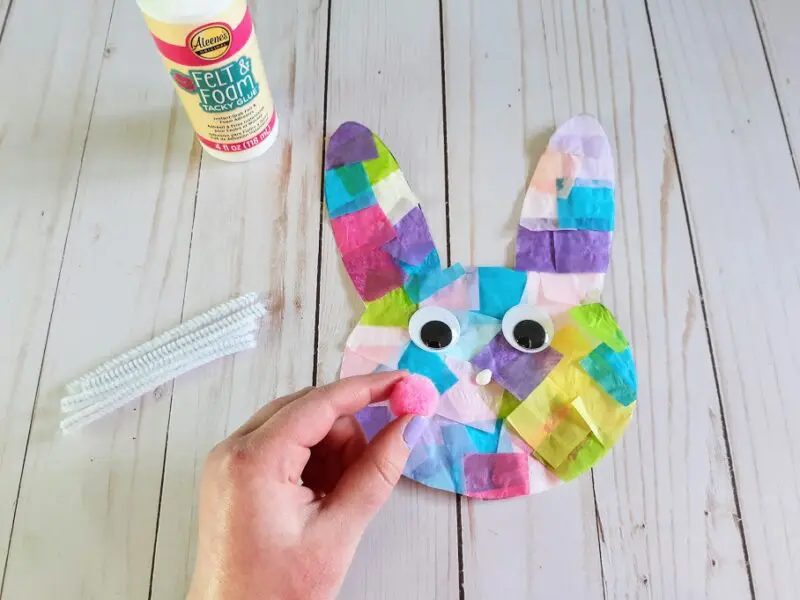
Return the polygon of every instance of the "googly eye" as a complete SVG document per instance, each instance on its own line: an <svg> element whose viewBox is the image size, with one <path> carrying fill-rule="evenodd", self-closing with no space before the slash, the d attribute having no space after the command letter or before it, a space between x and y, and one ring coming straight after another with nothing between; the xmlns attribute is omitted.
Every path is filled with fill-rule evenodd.
<svg viewBox="0 0 800 600"><path fill-rule="evenodd" d="M554 335L554 330L552 322L548 315L535 306L520 304L507 311L502 320L502 331L505 338L512 347L524 353L535 353L546 349L550 344Z"/></svg>
<svg viewBox="0 0 800 600"><path fill-rule="evenodd" d="M412 340L417 346L427 351L437 353L445 350L458 342L460 334L460 325L458 319L449 311L443 308L434 306L429 306L418 309L411 318L409 324L409 333Z"/></svg>

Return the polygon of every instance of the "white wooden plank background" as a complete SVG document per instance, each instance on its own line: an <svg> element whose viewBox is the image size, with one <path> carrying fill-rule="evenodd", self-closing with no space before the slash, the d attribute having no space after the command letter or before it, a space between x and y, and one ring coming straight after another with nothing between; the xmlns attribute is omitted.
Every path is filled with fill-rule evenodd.
<svg viewBox="0 0 800 600"><path fill-rule="evenodd" d="M0 33L3 28L6 22L7 13L8 13L11 1L12 0L0 0Z"/></svg>
<svg viewBox="0 0 800 600"><path fill-rule="evenodd" d="M796 596L795 568L800 562L800 475L796 470L800 449L793 433L800 425L800 405L793 400L800 381L797 355L792 348L800 330L800 318L792 308L800 301L797 261L800 245L793 223L800 217L800 193L775 96L751 7L748 1L685 3L657 0L650 3L664 85L703 286L711 338L717 366L755 592L757 596L786 598Z"/></svg>
<svg viewBox="0 0 800 600"><path fill-rule="evenodd" d="M512 265L521 202L531 174L553 128L554 117L546 79L549 68L547 38L555 33L551 19L545 26L542 12L537 8L532 21L523 4L471 1L467 11L459 0L445 2L446 67L451 246L454 260L477 265ZM519 598L540 596L546 598L603 598L598 540L591 477L583 477L575 483L534 498L519 498L503 502L461 501L463 532L465 594L471 598ZM524 40L528 25L536 34ZM559 116L568 116L568 108L564 105Z"/></svg>
<svg viewBox="0 0 800 600"><path fill-rule="evenodd" d="M37 393L42 360L82 159L113 2L76 1L68 8L63 4L53 7L46 0L18 3L8 16L0 43L0 68L9 81L26 81L15 93L5 95L0 107L0 297L0 517L0 578L4 573L21 472L28 441L32 409ZM36 15L48 9L52 18L43 20ZM29 34L35 27L42 34L39 41ZM81 31L79 41L73 34Z"/></svg>
<svg viewBox="0 0 800 600"><path fill-rule="evenodd" d="M199 148L193 151L190 130L172 93L162 85L157 57L137 58L145 31L133 3L121 2L116 5L105 48L97 49L103 60L52 319L21 488L3 595L12 598L95 597L144 597L147 593L155 529L169 403L154 401L154 397L169 395L170 385L79 436L59 436L59 388L77 373L85 372L98 361L97 346L117 353L180 320ZM57 118L68 119L68 109ZM45 564L48 577L40 576Z"/></svg>
<svg viewBox="0 0 800 600"><path fill-rule="evenodd" d="M414 189L424 203L425 214L434 239L443 257L446 250L446 235L443 118L438 7L427 0L410 0L401 3L390 0L351 0L343 2L332 2L328 73L327 126L328 136L345 120L358 120L378 132L393 152ZM458 597L458 573L455 498L403 481L367 532L340 596L353 600L428 598L454 599ZM326 214L323 223L318 360L320 384L337 378L345 340L364 308L346 274L333 240Z"/></svg>
<svg viewBox="0 0 800 600"><path fill-rule="evenodd" d="M191 575L197 478L206 452L261 404L292 389L336 378L344 340L361 308L335 250L320 195L323 137L346 119L361 120L385 137L419 196L442 254L466 264L510 264L522 192L554 125L581 111L597 113L613 141L618 162L618 231L606 296L634 342L643 397L633 425L615 452L588 477L537 498L491 503L465 502L404 482L368 532L340 597L349 599L400 598L795 598L794 566L800 563L800 445L791 434L800 424L800 410L793 400L800 376L792 341L800 337L797 220L800 203L795 152L800 141L797 93L800 14L795 3L777 0L527 2L315 0L251 3L281 121L281 139L266 157L244 165L226 165L201 156L133 2L0 0L0 74L26 83L0 99L0 598L181 598ZM57 435L59 387L108 356L233 295L252 289L266 293L270 307L260 348L193 373L70 439Z"/></svg>
<svg viewBox="0 0 800 600"><path fill-rule="evenodd" d="M725 451L715 452L715 440L721 440L719 409L701 314L698 319L698 292L679 188L674 186L675 168L644 9L640 2L611 3L604 11L572 3L546 7L522 5L500 12L492 2L473 2L471 12L458 10L459 3L451 1L447 19L448 139L450 158L452 247L482 264L509 260L506 248L515 235L521 199L533 167L547 140L546 135L560 122L581 111L598 114L615 146L619 167L619 228L606 295L634 341L644 402L620 452L594 470L594 496L590 477L535 499L500 504L467 501L465 547L467 587L477 597L490 597L500 581L503 595L584 598L604 596L597 552L602 553L607 590L612 597L633 597L655 589L658 598L749 596L741 536L731 513L733 495ZM496 531L516 530L516 547L528 550L512 557L501 551L508 540ZM557 545L541 544L542 537L560 539ZM656 101L636 103L636 98L650 96ZM690 412L698 411L702 418L689 419ZM486 211L488 204L501 210Z"/></svg>
<svg viewBox="0 0 800 600"><path fill-rule="evenodd" d="M760 35L768 60L771 78L777 95L785 127L792 150L796 171L800 171L800 103L800 59L800 38L797 34L797 25L800 21L800 3L782 0L753 0L752 5L758 20Z"/></svg>
<svg viewBox="0 0 800 600"><path fill-rule="evenodd" d="M643 398L648 398L620 452L594 470L598 507L605 540L602 551L610 597L653 595L662 598L747 598L750 594L744 546L739 525L719 404L680 186L670 130L667 122L644 4L633 0L623 0L591 15L592 53L582 64L592 63L600 90L598 114L609 126L616 144L620 207L620 226L608 290L611 303L629 326L637 357Z"/></svg>
<svg viewBox="0 0 800 600"><path fill-rule="evenodd" d="M320 161L322 154L322 127L327 7L325 0L309 0L279 4L261 0L251 4L260 44L266 48L265 62L279 113L281 138L270 151L272 158L239 165L224 164L204 156L198 187L184 310L187 315L200 313L210 306L249 291L265 291L268 309L257 350L226 359L176 383L173 394L151 598L180 598L189 585L194 563L196 501L204 459L209 450L269 400L312 384L313 356L288 350L299 347L313 348L319 220Z"/></svg>

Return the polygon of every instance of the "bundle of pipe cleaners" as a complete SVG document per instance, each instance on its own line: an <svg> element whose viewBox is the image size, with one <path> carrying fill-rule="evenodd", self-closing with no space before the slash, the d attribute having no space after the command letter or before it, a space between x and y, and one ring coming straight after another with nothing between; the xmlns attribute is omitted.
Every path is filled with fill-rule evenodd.
<svg viewBox="0 0 800 600"><path fill-rule="evenodd" d="M69 413L61 422L61 430L66 433L75 431L93 422L168 381L219 358L256 347L261 318L266 312L265 304L258 294L250 293L218 306L104 363L66 386L67 395L61 401L62 412Z"/></svg>

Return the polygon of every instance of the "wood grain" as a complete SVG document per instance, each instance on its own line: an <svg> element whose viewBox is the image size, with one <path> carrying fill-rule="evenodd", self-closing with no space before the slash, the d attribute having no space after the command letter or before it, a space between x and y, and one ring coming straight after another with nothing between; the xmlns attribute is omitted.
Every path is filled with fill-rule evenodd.
<svg viewBox="0 0 800 600"><path fill-rule="evenodd" d="M581 111L597 113L610 136L618 159L618 230L605 297L632 339L639 368L641 401L634 422L615 452L589 476L539 497L492 503L462 501L458 516L455 498L404 481L368 531L340 596L349 600L527 598L748 598L793 598L800 545L800 446L793 437L800 413L791 391L800 386L800 362L792 348L800 333L799 241L791 224L800 217L798 67L800 7L780 0L504 2L443 0L443 40L437 2L333 1L327 66L328 1L250 2L281 120L281 138L265 157L244 165L227 165L201 155L134 3L110 0L0 0L0 69L4 81L22 81L0 101L0 516L0 596L4 598L179 598L185 592L193 567L197 485L207 451L266 401L303 386L337 378L344 341L362 308L339 260L320 200L323 133L352 118L373 128L393 150L422 203L441 253L465 264L510 264L522 192L555 125ZM63 383L112 355L232 296L251 290L264 291L270 308L259 349L191 373L74 436L60 437L58 401ZM463 528L463 565L459 564L457 517ZM319 275L319 324L314 331Z"/></svg>
<svg viewBox="0 0 800 600"><path fill-rule="evenodd" d="M467 11L460 2L447 1L444 14L451 247L453 260L476 265L511 265L522 196L554 123L546 77L548 70L548 35L553 35L552 23L544 30L539 6L535 6L535 21L524 6L471 1ZM603 593L591 478L584 478L576 483L536 497L493 502L462 499L463 544L465 595L466 599L540 597L601 598ZM553 89L557 101L566 100L560 87ZM564 56L555 56L558 66L564 68ZM568 110L565 105L558 117L567 116Z"/></svg>
<svg viewBox="0 0 800 600"><path fill-rule="evenodd" d="M777 0L751 0L758 21L761 37L767 56L772 78L788 136L796 171L800 171L800 95L798 91L800 84L800 39L797 34L800 24L800 3Z"/></svg>
<svg viewBox="0 0 800 600"><path fill-rule="evenodd" d="M379 134L395 155L411 186L420 198L435 242L444 257L446 245L442 95L438 10L436 4L422 0L402 2L361 0L333 3L331 19L327 130L328 136L345 120L359 120ZM349 600L458 598L457 540L454 497L403 481L367 532L340 596ZM319 383L337 379L345 340L363 307L346 275L332 237L326 213L323 223L319 339Z"/></svg>
<svg viewBox="0 0 800 600"><path fill-rule="evenodd" d="M208 451L269 400L312 384L317 259L319 244L319 207L327 5L326 0L309 0L279 4L262 0L250 4L280 120L280 137L266 155L246 164L226 164L204 156L199 183L184 312L189 316L226 299L252 290L265 293L268 308L257 349L223 360L176 382L173 396L152 587L153 600L180 598L185 594L193 571L196 531L196 504L202 467Z"/></svg>
<svg viewBox="0 0 800 600"><path fill-rule="evenodd" d="M800 448L794 433L800 426L800 408L793 391L800 386L800 362L794 349L800 330L800 318L794 308L800 300L800 282L796 258L800 253L800 244L794 224L800 216L800 192L752 9L746 0L692 3L651 0L649 6L676 150L701 277L711 339L716 360L755 593L763 598L788 598L796 596L796 565L800 563L800 474L797 470Z"/></svg>
<svg viewBox="0 0 800 600"><path fill-rule="evenodd" d="M6 24L6 20L8 13L10 10L12 0L0 0L0 40L2 40L2 34L5 23Z"/></svg>
<svg viewBox="0 0 800 600"><path fill-rule="evenodd" d="M712 367L700 309L698 289L647 22L643 6L633 1L618 3L524 3L502 10L488 2L472 2L467 12L453 1L445 5L447 107L451 224L453 257L485 264L510 263L522 195L536 161L554 127L576 113L589 112L598 115L615 147L618 164L618 230L605 297L632 339L640 376L640 405L632 426L611 456L594 470L595 495L590 476L541 496L504 503L465 503L465 597L656 597L660 598L741 597L749 595L742 543L737 524Z"/></svg>
<svg viewBox="0 0 800 600"><path fill-rule="evenodd" d="M180 321L199 153L156 52L141 52L151 42L134 3L117 2L106 46L94 47L103 62L44 363L10 551L3 598L147 598L168 410L169 384L77 434L63 437L58 430L62 384L111 356Z"/></svg>
<svg viewBox="0 0 800 600"><path fill-rule="evenodd" d="M0 521L0 581L4 571L33 408L64 247L101 63L113 0L98 2L82 0L53 7L47 0L19 2L7 20L0 46L0 69L6 82L25 82L4 95L0 107L0 333ZM3 3L0 18L1 24L9 3ZM29 34L35 27L39 31L40 40ZM40 18L41 11L48 11L49 19ZM81 30L80 40L69 34Z"/></svg>
<svg viewBox="0 0 800 600"><path fill-rule="evenodd" d="M748 574L725 442L718 396L673 150L663 102L656 100L661 90L644 5L631 0L607 4L601 20L596 14L590 23L609 35L594 37L592 56L597 57L595 77L601 86L601 109L617 147L621 228L616 239L615 265L609 285L609 298L632 337L639 369L641 402L635 424L616 453L594 471L598 504L605 539L602 550L609 597L623 597L648 594L660 598L750 598Z"/></svg>

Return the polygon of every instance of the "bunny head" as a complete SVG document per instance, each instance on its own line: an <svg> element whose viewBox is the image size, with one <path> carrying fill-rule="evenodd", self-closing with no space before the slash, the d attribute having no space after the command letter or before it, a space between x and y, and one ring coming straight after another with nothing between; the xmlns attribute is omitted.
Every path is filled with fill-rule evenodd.
<svg viewBox="0 0 800 600"><path fill-rule="evenodd" d="M596 119L579 115L558 128L538 164L526 194L517 237L516 268L443 266L420 206L394 158L382 141L363 125L345 122L331 137L326 154L325 190L334 236L347 272L367 308L347 341L340 376L401 369L429 377L441 394L436 412L413 451L403 474L425 485L476 498L493 499L529 494L549 489L590 469L619 440L635 408L637 380L629 344L610 313L598 300L608 266L614 218L614 170L610 144ZM368 406L356 415L368 440L394 418L385 402Z"/></svg>

